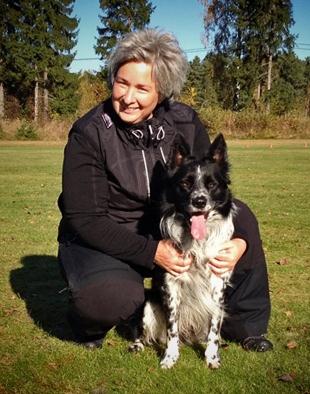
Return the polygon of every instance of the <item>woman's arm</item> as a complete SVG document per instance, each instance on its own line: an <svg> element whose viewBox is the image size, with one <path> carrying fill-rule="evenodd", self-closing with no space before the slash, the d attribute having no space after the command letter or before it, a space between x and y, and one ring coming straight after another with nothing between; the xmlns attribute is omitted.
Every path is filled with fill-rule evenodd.
<svg viewBox="0 0 310 394"><path fill-rule="evenodd" d="M70 134L69 140L65 149L65 153L63 169L63 194L62 209L65 220L73 231L84 242L90 246L112 256L134 264L152 268L158 242L136 234L114 221L108 217L109 187L103 157L98 146L82 132L73 129Z"/></svg>

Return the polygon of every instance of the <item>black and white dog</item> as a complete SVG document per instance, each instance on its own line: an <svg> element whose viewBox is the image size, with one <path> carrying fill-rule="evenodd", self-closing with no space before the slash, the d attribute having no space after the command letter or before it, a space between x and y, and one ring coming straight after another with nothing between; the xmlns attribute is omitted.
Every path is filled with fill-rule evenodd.
<svg viewBox="0 0 310 394"><path fill-rule="evenodd" d="M236 211L229 188L229 167L226 144L221 134L216 137L203 160L198 160L191 156L183 141L176 143L172 157L168 162L167 180L164 195L164 210L160 225L163 238L172 240L176 247L182 251L193 256L193 262L188 272L175 276L162 271L153 279L152 296L145 302L142 324L142 334L129 348L133 351L138 351L144 348L143 344L160 343L166 344L165 354L160 364L162 368L170 368L178 361L180 340L188 343L206 342L205 359L210 368L220 367L219 347L220 331L224 313L223 292L229 281L230 273L220 277L212 273L207 260L216 256L222 244L231 238L234 230L233 217Z"/></svg>

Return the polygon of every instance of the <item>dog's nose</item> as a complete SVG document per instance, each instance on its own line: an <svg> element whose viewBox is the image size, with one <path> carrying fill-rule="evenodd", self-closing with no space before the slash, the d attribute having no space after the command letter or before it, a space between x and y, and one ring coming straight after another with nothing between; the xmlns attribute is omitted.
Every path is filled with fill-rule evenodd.
<svg viewBox="0 0 310 394"><path fill-rule="evenodd" d="M197 196L199 197L195 197L192 201L192 205L196 208L201 209L205 208L207 201L206 197L202 196Z"/></svg>

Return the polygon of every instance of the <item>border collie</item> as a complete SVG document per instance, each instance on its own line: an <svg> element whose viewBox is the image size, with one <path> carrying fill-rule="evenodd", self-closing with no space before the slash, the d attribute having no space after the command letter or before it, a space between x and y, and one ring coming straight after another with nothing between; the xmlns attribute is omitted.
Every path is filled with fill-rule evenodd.
<svg viewBox="0 0 310 394"><path fill-rule="evenodd" d="M213 274L208 264L208 260L216 256L222 244L231 238L234 230L233 217L236 211L229 188L229 167L226 144L223 136L219 133L203 159L198 160L190 156L188 146L181 140L175 143L172 156L168 163L166 184L164 194L164 208L160 226L163 239L170 239L183 253L192 255L193 263L188 271L178 276L174 276L160 269L153 279L151 295L145 303L141 328L142 333L129 348L133 351L138 351L144 348L143 344L160 343L166 344L164 356L160 363L162 368L171 368L179 358L179 342L193 343L206 342L205 359L208 366L214 369L220 367L219 347L220 333L224 312L224 291L229 281L230 272L220 276Z"/></svg>

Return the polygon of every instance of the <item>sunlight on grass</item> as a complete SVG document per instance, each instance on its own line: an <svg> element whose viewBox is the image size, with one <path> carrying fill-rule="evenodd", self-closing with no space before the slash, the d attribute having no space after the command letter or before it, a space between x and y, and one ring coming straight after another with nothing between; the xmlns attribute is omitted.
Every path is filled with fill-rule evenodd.
<svg viewBox="0 0 310 394"><path fill-rule="evenodd" d="M275 346L275 350L267 354L247 353L234 343L221 350L223 362L221 370L211 371L206 368L201 352L186 346L182 347L180 361L172 371L162 371L159 367L159 354L150 347L142 354L133 355L127 352L128 342L113 331L109 333L103 350L88 352L73 343L71 333L66 321L67 294L59 292L66 287L58 271L56 237L59 218L57 200L61 186L62 146L43 144L0 145L0 230L1 234L0 313L0 393L119 393L306 393L310 391L309 367L309 296L310 230L309 204L310 186L310 154L309 143L299 142L256 143L235 141L229 144L229 152L232 165L232 187L235 196L248 203L258 218L267 259L270 278L270 287L273 306L269 335ZM278 379L284 375L290 375L291 381L285 382Z"/></svg>

